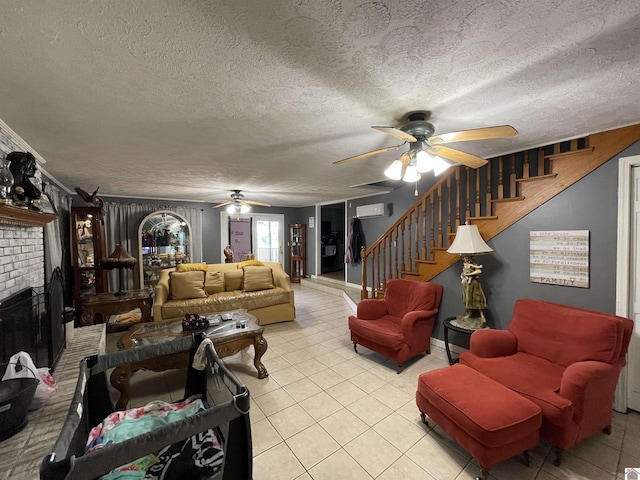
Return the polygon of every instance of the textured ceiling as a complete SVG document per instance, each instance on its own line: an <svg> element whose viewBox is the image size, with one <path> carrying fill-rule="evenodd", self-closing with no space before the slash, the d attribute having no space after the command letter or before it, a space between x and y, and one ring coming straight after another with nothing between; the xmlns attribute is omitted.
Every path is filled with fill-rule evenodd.
<svg viewBox="0 0 640 480"><path fill-rule="evenodd" d="M463 143L455 146L484 158L640 122L640 5L637 0L499 0L412 1L286 0L270 1L70 0L29 0L3 3L0 13L0 118L47 162L43 168L69 189L77 186L106 195L215 202L229 200L229 189L242 189L248 199L284 206L300 206L368 195L374 189L351 186L377 182L397 150L335 167L336 160L401 142L369 127L373 125L398 126L408 111L427 110L438 133L510 123L521 133L517 138Z"/></svg>

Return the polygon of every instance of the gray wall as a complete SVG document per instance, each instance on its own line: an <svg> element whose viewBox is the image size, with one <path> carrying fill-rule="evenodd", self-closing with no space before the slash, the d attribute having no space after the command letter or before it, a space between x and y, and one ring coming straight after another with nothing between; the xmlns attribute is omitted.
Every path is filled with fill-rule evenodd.
<svg viewBox="0 0 640 480"><path fill-rule="evenodd" d="M398 182L401 187L389 193L351 200L347 202L347 207L346 216L349 223L356 214L356 207L363 205L379 203L385 203L389 215L385 217L378 217L361 219L361 223L364 231L366 244L367 248L372 245L395 223L397 219L409 209L421 195L425 193L437 180L431 175L426 175L418 184L418 197L414 196L415 184L407 184L403 182ZM362 272L361 264L351 264L347 266L347 281L350 283L361 285Z"/></svg>

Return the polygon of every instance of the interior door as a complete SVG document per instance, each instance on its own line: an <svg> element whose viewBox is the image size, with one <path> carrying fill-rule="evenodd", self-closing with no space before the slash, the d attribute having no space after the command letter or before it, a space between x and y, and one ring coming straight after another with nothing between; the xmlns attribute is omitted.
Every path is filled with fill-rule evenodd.
<svg viewBox="0 0 640 480"><path fill-rule="evenodd" d="M284 267L284 215L278 214L270 214L250 213L248 214L233 214L233 218L250 219L251 221L252 246L254 255L256 260L280 263ZM229 214L225 212L221 212L220 216L221 222L221 244L223 247L230 244L229 233ZM234 251L234 262L239 262L245 259L236 257Z"/></svg>
<svg viewBox="0 0 640 480"><path fill-rule="evenodd" d="M633 203L631 229L631 269L630 287L632 306L632 312L634 323L634 329L628 354L628 407L636 411L640 411L640 167L633 167Z"/></svg>

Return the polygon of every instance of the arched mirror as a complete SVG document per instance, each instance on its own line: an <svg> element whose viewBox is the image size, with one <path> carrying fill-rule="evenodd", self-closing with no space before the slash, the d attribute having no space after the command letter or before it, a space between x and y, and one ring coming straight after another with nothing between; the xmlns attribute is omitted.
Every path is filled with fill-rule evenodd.
<svg viewBox="0 0 640 480"><path fill-rule="evenodd" d="M154 287L157 282L160 271L167 268L174 267L179 263L189 263L191 259L191 228L187 220L174 212L161 210L146 216L141 222L138 230L140 250L139 254L140 276L140 284L144 287Z"/></svg>

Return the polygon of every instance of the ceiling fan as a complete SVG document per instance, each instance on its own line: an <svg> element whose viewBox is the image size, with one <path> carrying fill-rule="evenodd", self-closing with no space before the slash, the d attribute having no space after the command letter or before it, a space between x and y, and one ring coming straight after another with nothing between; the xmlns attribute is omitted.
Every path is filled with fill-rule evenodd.
<svg viewBox="0 0 640 480"><path fill-rule="evenodd" d="M398 128L383 126L371 126L375 129L404 141L402 144L386 147L333 162L338 165L399 148L409 142L409 150L396 159L385 172L386 177L396 180L402 179L408 182L414 182L420 179L420 173L424 173L433 169L436 176L450 166L444 159L473 168L477 168L487 163L486 159L443 145L448 143L488 139L512 137L518 134L517 130L507 125L481 128L434 135L435 129L434 125L426 121L428 114L424 112L413 112L406 115L407 122Z"/></svg>
<svg viewBox="0 0 640 480"><path fill-rule="evenodd" d="M250 211L252 205L270 207L271 205L261 202L246 200L244 200L244 196L241 192L241 190L232 190L231 197L232 200L214 206L213 208L219 208L224 206L228 206L226 210L229 213L246 213Z"/></svg>

